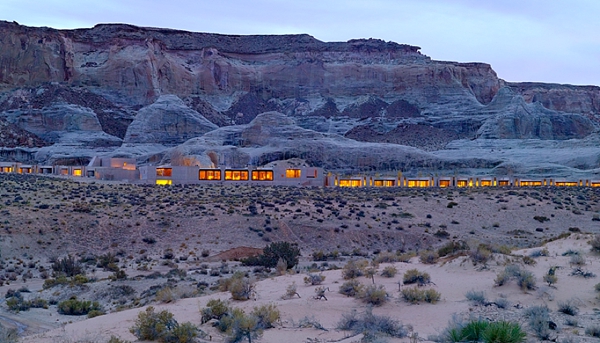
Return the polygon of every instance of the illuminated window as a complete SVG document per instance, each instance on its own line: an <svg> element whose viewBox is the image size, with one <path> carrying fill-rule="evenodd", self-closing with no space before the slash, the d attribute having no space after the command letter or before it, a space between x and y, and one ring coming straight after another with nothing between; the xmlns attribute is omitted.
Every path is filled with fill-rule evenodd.
<svg viewBox="0 0 600 343"><path fill-rule="evenodd" d="M159 185L170 185L172 184L172 180L156 180L156 184Z"/></svg>
<svg viewBox="0 0 600 343"><path fill-rule="evenodd" d="M538 186L542 186L542 181L521 181L520 185L523 186L533 187Z"/></svg>
<svg viewBox="0 0 600 343"><path fill-rule="evenodd" d="M450 187L450 180L440 180L439 183L439 187L443 188Z"/></svg>
<svg viewBox="0 0 600 343"><path fill-rule="evenodd" d="M82 176L82 170L80 169L73 169L73 176Z"/></svg>
<svg viewBox="0 0 600 343"><path fill-rule="evenodd" d="M301 170L299 169L287 169L286 172L286 178L300 178L301 176Z"/></svg>
<svg viewBox="0 0 600 343"><path fill-rule="evenodd" d="M430 185L430 181L428 180L408 180L408 187L411 188L418 188L429 187Z"/></svg>
<svg viewBox="0 0 600 343"><path fill-rule="evenodd" d="M68 175L68 169L61 169L61 175Z"/></svg>
<svg viewBox="0 0 600 343"><path fill-rule="evenodd" d="M457 187L467 187L468 183L467 180L458 180L457 183Z"/></svg>
<svg viewBox="0 0 600 343"><path fill-rule="evenodd" d="M480 185L483 187L487 187L492 186L492 181L490 180L481 180Z"/></svg>
<svg viewBox="0 0 600 343"><path fill-rule="evenodd" d="M576 182L566 182L562 181L564 182L557 182L556 181L555 186L564 187L573 187L578 186L578 183Z"/></svg>
<svg viewBox="0 0 600 343"><path fill-rule="evenodd" d="M225 180L234 181L246 181L249 179L249 175L248 171L244 170L226 170L225 173Z"/></svg>
<svg viewBox="0 0 600 343"><path fill-rule="evenodd" d="M498 185L501 186L509 186L509 181L507 180L500 180L499 182L498 180Z"/></svg>
<svg viewBox="0 0 600 343"><path fill-rule="evenodd" d="M395 183L394 180L374 180L374 186L377 187L394 187Z"/></svg>
<svg viewBox="0 0 600 343"><path fill-rule="evenodd" d="M221 171L219 170L200 170L199 173L199 180L221 180Z"/></svg>
<svg viewBox="0 0 600 343"><path fill-rule="evenodd" d="M273 171L269 170L253 170L252 173L252 180L259 181L273 181Z"/></svg>
<svg viewBox="0 0 600 343"><path fill-rule="evenodd" d="M172 168L157 168L156 171L156 176L169 177L173 176L172 175Z"/></svg>
<svg viewBox="0 0 600 343"><path fill-rule="evenodd" d="M600 187L600 182L591 182L591 187L598 188L596 187Z"/></svg>
<svg viewBox="0 0 600 343"><path fill-rule="evenodd" d="M339 182L339 186L342 187L361 187L362 185L362 181L359 179L340 179Z"/></svg>

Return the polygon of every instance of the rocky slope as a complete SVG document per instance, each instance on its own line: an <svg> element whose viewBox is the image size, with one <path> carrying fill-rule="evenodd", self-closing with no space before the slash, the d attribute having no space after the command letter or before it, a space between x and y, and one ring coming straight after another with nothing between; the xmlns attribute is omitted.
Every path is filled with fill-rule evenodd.
<svg viewBox="0 0 600 343"><path fill-rule="evenodd" d="M160 160L173 146L217 128L237 125L230 130L243 131L260 113L275 111L282 114L283 126L289 120L312 133L317 141L338 135L352 139L335 138L345 146L361 146L368 150L380 143L408 145L431 152L448 148L461 150L470 140L483 141L493 140L497 146L511 140L510 147L519 149L513 141L538 140L548 141L579 140L595 135L600 121L600 87L506 82L499 78L489 64L434 61L419 52L419 47L372 39L362 39L345 42L322 42L308 35L282 35L242 36L199 33L116 24L101 24L89 29L65 30L26 27L16 23L0 22L0 120L32 134L51 147L41 149L35 158L46 162L74 154L87 159L97 153L139 157L140 161ZM279 158L280 154L264 154L257 150L247 156L263 156L254 160L263 163ZM286 155L297 156L297 142L292 141L279 151ZM343 168L342 163L325 163L329 159L323 155L316 158L325 165ZM378 169L383 165L364 162L365 169ZM498 157L478 156L495 165ZM219 151L234 148L225 139ZM265 145L257 144L243 149L264 149ZM391 164L402 166L399 154ZM259 138L273 144L270 136ZM593 162L585 170L598 168ZM380 145L379 150L386 151L388 145ZM464 166L479 165L477 160Z"/></svg>

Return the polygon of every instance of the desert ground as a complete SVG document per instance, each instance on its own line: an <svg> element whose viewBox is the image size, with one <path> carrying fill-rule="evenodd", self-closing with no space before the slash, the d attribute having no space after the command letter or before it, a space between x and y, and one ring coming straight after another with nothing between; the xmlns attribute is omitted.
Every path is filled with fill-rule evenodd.
<svg viewBox="0 0 600 343"><path fill-rule="evenodd" d="M280 319L256 340L260 342L353 342L373 340L356 332L338 329L340 321L355 310L358 316L369 313L399 321L407 337L376 337L392 341L441 341L450 323L480 318L493 321L504 320L519 323L530 341L541 341L527 311L534 306L548 306L547 322L554 324L546 338L563 342L598 341L592 334L600 315L596 276L600 271L599 257L590 244L600 235L599 190L581 188L439 189L418 190L398 189L338 189L230 186L184 186L160 187L15 175L0 175L1 294L8 294L0 301L0 324L19 333L21 342L108 342L111 337L134 342L137 338L129 331L140 312L148 306L172 312L178 322L191 322L208 334L197 341L227 341L229 337L201 319L201 311L211 299L227 300L230 307L243 309L248 313L258 306L274 304L280 312ZM285 272L272 268L242 266L239 259L256 254L272 242L295 242L301 252L300 264ZM350 261L363 261L376 274L372 277L359 276L355 279L366 288L373 284L386 290L383 303L371 307L363 297L349 297L337 292L346 281L343 268ZM417 289L433 289L441 295L438 301L409 303L401 291L415 286L402 283L406 272L413 269L429 274L431 282ZM104 315L93 317L58 314L58 304L73 297L98 302ZM250 301L233 300L223 286L237 272L243 272L255 287ZM533 274L533 287L522 287L514 277L500 286L496 279L509 265ZM47 306L18 311L8 309L9 291L19 290L25 300L45 299ZM52 266L71 255L86 278L58 278ZM305 285L304 278L311 274L325 276L321 284ZM392 278L380 274L391 265L398 271ZM298 296L285 297L288 288L295 283ZM562 313L566 306L577 309L575 316ZM556 281L547 283L546 276L552 268ZM321 286L327 299L314 297ZM419 258L438 254L440 258Z"/></svg>

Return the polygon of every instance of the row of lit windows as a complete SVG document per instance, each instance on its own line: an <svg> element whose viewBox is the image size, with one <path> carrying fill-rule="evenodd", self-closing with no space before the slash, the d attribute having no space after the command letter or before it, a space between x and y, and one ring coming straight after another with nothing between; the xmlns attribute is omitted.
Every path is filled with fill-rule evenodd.
<svg viewBox="0 0 600 343"><path fill-rule="evenodd" d="M225 180L236 181L245 181L249 180L249 172L246 170L225 170ZM252 178L251 179L255 181L274 181L274 172L271 170L253 170L251 173ZM222 174L221 170L199 170L199 180L222 180ZM156 176L161 177L172 177L172 168L156 168ZM288 169L286 172L286 178L300 178L301 170L297 169Z"/></svg>

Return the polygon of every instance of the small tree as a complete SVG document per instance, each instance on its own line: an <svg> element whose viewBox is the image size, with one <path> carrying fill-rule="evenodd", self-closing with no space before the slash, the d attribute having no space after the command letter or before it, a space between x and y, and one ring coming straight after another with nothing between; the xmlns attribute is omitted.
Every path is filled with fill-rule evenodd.
<svg viewBox="0 0 600 343"><path fill-rule="evenodd" d="M299 263L300 250L295 243L283 242L274 242L266 246L263 251L262 257L263 265L271 268L276 266L280 258L286 261L288 269L292 268Z"/></svg>

